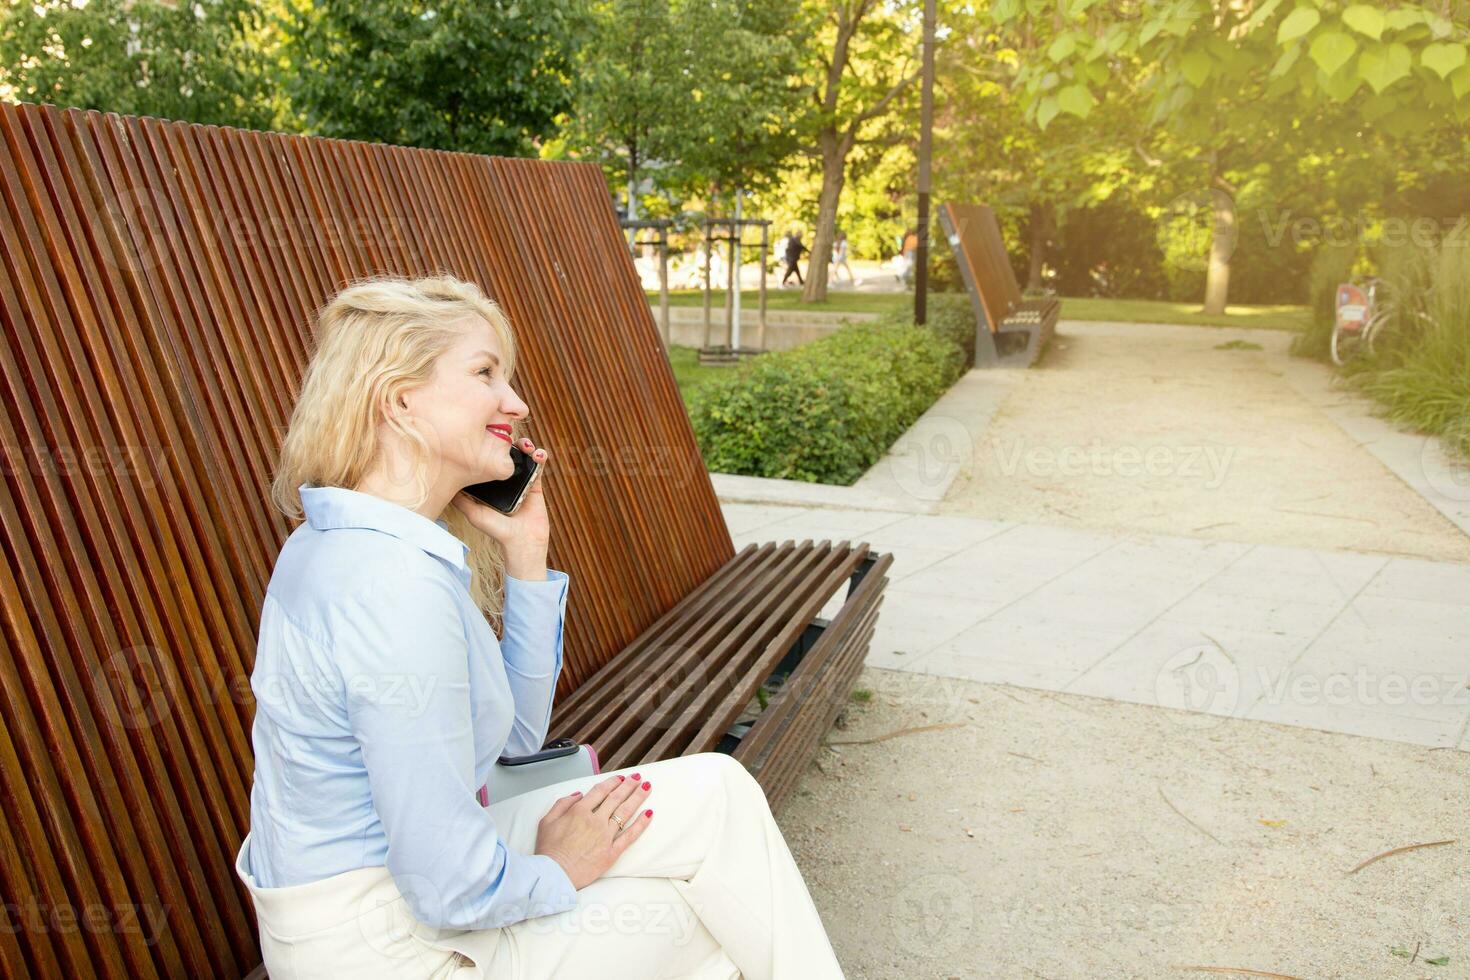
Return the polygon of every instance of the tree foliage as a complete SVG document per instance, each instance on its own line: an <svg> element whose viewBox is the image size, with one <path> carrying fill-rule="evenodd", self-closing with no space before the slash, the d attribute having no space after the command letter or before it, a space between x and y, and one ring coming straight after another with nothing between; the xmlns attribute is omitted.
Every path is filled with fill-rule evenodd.
<svg viewBox="0 0 1470 980"><path fill-rule="evenodd" d="M801 95L797 44L789 10L778 0L600 0L591 6L588 42L579 55L575 103L566 134L568 149L600 161L615 180L641 182L647 175L659 189L677 195L766 186L796 143L793 122Z"/></svg>
<svg viewBox="0 0 1470 980"><path fill-rule="evenodd" d="M805 149L823 174L803 301L820 302L826 299L828 265L843 188L850 178L849 163L855 148L893 146L917 140L921 22L922 2L881 3L876 0L809 0L808 11L820 26L808 43L806 77L812 80L809 104L800 124ZM881 154L863 154L860 158L875 166L882 158Z"/></svg>
<svg viewBox="0 0 1470 980"><path fill-rule="evenodd" d="M997 26L1025 34L1043 32L1049 37L1044 56L1021 65L1015 82L1028 97L1028 116L1043 130L1062 113L1085 118L1115 84L1137 85L1150 99L1149 123L1168 125L1182 135L1205 143L1217 132L1219 105L1229 106L1232 125L1248 127L1288 109L1357 98L1363 119L1402 133L1436 121L1435 114L1452 113L1462 122L1470 118L1470 67L1466 58L1466 30L1427 5L1404 3L1389 11L1375 5L1327 0L1181 0L1158 2L1074 0L1059 5L1035 0L999 0L989 8Z"/></svg>
<svg viewBox="0 0 1470 980"><path fill-rule="evenodd" d="M7 3L0 14L0 93L15 100L250 128L265 128L272 123L280 103L273 99L267 52L258 40L265 24L261 8L248 0L202 0L170 4L129 0L38 0Z"/></svg>
<svg viewBox="0 0 1470 980"><path fill-rule="evenodd" d="M1066 119L1087 124L1096 140L1117 143L1120 128L1163 187L1173 187L1182 201L1193 189L1206 216L1203 240L1209 249L1206 307L1223 310L1232 254L1237 248L1243 200L1278 209L1284 201L1324 194L1324 175L1352 181L1370 173L1381 181L1384 169L1361 166L1390 138L1410 139L1470 116L1470 66L1465 66L1465 29L1424 4L1404 4L1392 10L1337 0L1065 0L1060 4L1021 0L999 0L986 11L991 27L1016 52L1012 89L1022 116L1045 141ZM1301 164L1310 159L1334 158L1341 166L1334 175ZM1182 230L1194 219L1164 216ZM1105 125L1098 113L1112 113Z"/></svg>
<svg viewBox="0 0 1470 980"><path fill-rule="evenodd" d="M285 86L308 132L326 136L499 155L531 154L535 142L554 131L557 117L571 106L573 60L585 28L580 0L319 0L293 6L285 24L284 54L292 67Z"/></svg>

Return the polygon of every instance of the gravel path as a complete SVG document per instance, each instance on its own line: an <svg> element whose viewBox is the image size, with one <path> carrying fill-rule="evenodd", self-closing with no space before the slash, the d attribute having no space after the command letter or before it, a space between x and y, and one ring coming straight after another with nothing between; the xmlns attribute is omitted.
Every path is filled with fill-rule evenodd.
<svg viewBox="0 0 1470 980"><path fill-rule="evenodd" d="M941 512L1121 531L1146 531L1235 541L1374 552L1470 562L1470 539L1288 385L1281 375L1291 335L1275 331L1126 324L1064 323L1048 356L1009 397L976 447L971 472L956 479ZM1261 349L1217 349L1229 342L1258 345Z"/></svg>
<svg viewBox="0 0 1470 980"><path fill-rule="evenodd" d="M1310 979L1470 978L1470 814L1465 806L1470 754L1226 718L1201 725L1197 715L1092 698L868 668L857 683L875 698L847 709L847 726L827 733L829 742L873 738L908 727L950 723L962 727L822 750L779 819L849 978L1174 978L1219 976L1183 966L1245 968ZM1354 865L1392 848L1446 839L1459 843L1393 855L1351 874Z"/></svg>

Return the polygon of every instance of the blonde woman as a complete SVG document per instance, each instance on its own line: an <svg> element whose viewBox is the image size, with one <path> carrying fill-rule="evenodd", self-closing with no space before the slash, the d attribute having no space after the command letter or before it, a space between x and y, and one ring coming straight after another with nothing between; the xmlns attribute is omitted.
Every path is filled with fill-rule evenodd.
<svg viewBox="0 0 1470 980"><path fill-rule="evenodd" d="M276 505L300 523L281 548L264 601L252 686L256 699L250 829L236 857L236 872L253 896L266 970L273 980L360 978L834 978L842 975L813 903L756 781L730 756L708 752L555 784L482 807L475 798L499 755L533 752L543 746L559 672L568 575L545 564L551 525L543 489L554 468L535 483L513 517L479 504L460 488L512 474L512 442L548 465L552 456L522 434L529 409L513 388L516 345L505 315L472 284L441 276L414 280L379 278L353 284L333 297L318 314L316 345L288 428L271 492Z"/></svg>

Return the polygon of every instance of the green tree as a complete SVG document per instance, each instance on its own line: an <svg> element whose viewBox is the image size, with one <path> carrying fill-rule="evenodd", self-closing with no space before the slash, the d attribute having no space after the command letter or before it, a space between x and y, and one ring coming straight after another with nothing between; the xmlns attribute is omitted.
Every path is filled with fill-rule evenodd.
<svg viewBox="0 0 1470 980"><path fill-rule="evenodd" d="M972 200L990 204L1000 212L1015 215L1026 232L1027 289L1040 289L1047 252L1072 211L1126 198L1140 207L1159 178L1132 149L1146 129L1135 99L1117 91L1086 119L1067 115L1052 122L1045 133L1027 120L1028 99L1013 85L1019 66L1044 58L1049 36L1032 31L998 33L990 28L988 10L956 11L951 17L953 39L940 49L936 69L938 85L934 169L939 200Z"/></svg>
<svg viewBox="0 0 1470 980"><path fill-rule="evenodd" d="M637 217L638 186L650 156L666 156L667 144L675 132L669 125L668 108L687 98L688 80L666 60L680 53L668 0L606 0L591 6L586 44L579 52L573 100L574 110L565 136L570 145L601 163L608 174L620 173L626 183L630 217Z"/></svg>
<svg viewBox="0 0 1470 980"><path fill-rule="evenodd" d="M60 0L12 1L0 12L0 95L15 100L257 129L270 127L281 109L273 94L268 45L262 44L267 25L258 5L247 0L202 0L192 3L166 3L153 0L92 0L83 4Z"/></svg>
<svg viewBox="0 0 1470 980"><path fill-rule="evenodd" d="M554 130L556 116L570 106L572 61L583 34L582 4L575 0L318 0L310 5L293 5L285 25L285 55L292 69L286 86L307 130L318 135L497 155L530 155L536 141Z"/></svg>
<svg viewBox="0 0 1470 980"><path fill-rule="evenodd" d="M800 39L807 26L787 0L704 0L680 5L677 32L689 42L690 97L677 127L680 135L677 149L685 184L727 192L739 189L759 191L770 186L782 165L799 147L796 125L805 97L800 75L802 67Z"/></svg>
<svg viewBox="0 0 1470 980"><path fill-rule="evenodd" d="M1186 157L1151 157L1160 166L1192 165L1202 173L1212 222L1205 292L1205 312L1223 312L1228 293L1230 260L1237 232L1235 172L1252 167L1262 153L1299 154L1337 136L1314 123L1335 118L1323 108L1349 104L1357 118L1401 135L1470 115L1470 68L1466 56L1466 29L1427 6L1409 3L1388 11L1374 5L1326 0L1173 0L1162 2L1070 0L1059 5L1031 0L999 0L988 9L996 28L1014 35L1047 38L1045 55L1020 64L1015 85L1024 100L1026 117L1043 131L1062 114L1087 119L1102 100L1124 92L1147 100L1146 122Z"/></svg>
<svg viewBox="0 0 1470 980"><path fill-rule="evenodd" d="M568 148L598 160L615 180L626 184L634 208L645 176L671 195L709 192L711 188L762 187L795 145L792 122L801 93L795 77L800 65L789 14L778 0L602 0L591 7L591 28L579 58L574 111L565 132Z"/></svg>
<svg viewBox="0 0 1470 980"><path fill-rule="evenodd" d="M818 302L826 300L828 267L841 195L849 176L848 161L857 145L889 146L910 140L916 132L920 29L915 3L880 4L875 0L814 0L809 9L822 19L808 46L808 75L816 81L810 92L810 106L801 123L807 151L821 167L822 179L803 301Z"/></svg>

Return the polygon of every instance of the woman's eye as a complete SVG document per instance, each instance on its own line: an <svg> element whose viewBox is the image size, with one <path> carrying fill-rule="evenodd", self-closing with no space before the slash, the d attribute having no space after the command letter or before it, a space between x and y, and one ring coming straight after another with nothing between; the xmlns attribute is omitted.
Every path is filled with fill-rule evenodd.
<svg viewBox="0 0 1470 980"><path fill-rule="evenodd" d="M480 370L479 374L489 376L493 374L493 369L490 367L485 367Z"/></svg>

